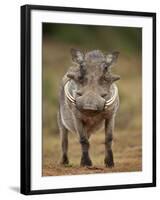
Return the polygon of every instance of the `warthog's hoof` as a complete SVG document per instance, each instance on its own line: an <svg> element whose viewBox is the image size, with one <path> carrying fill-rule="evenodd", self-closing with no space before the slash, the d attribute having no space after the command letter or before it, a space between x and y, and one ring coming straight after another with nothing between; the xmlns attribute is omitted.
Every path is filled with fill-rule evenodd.
<svg viewBox="0 0 160 200"><path fill-rule="evenodd" d="M69 161L67 155L63 155L60 162L61 165L65 165L69 164Z"/></svg>
<svg viewBox="0 0 160 200"><path fill-rule="evenodd" d="M109 152L107 157L105 157L104 162L106 166L107 167L111 168L114 167L114 163L113 154L111 150L110 152Z"/></svg>
<svg viewBox="0 0 160 200"><path fill-rule="evenodd" d="M110 160L105 158L105 166L110 168L114 167L114 163L113 160Z"/></svg>
<svg viewBox="0 0 160 200"><path fill-rule="evenodd" d="M82 156L80 165L83 166L92 166L92 162L89 157L83 156Z"/></svg>

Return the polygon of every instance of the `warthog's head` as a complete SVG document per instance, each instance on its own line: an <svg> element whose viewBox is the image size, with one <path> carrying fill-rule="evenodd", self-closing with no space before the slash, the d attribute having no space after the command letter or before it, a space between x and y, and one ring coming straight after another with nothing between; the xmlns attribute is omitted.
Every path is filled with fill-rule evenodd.
<svg viewBox="0 0 160 200"><path fill-rule="evenodd" d="M71 48L72 59L77 65L76 71L68 72L67 76L71 79L74 80L77 86L77 90L75 99L76 101L76 106L81 112L90 113L97 113L103 110L105 105L105 101L110 97L111 93L111 87L112 83L121 78L117 75L113 75L111 72L111 65L116 61L119 54L119 52L114 52L106 55L104 54L99 50L95 50L85 53L81 52L80 50L72 49Z"/></svg>

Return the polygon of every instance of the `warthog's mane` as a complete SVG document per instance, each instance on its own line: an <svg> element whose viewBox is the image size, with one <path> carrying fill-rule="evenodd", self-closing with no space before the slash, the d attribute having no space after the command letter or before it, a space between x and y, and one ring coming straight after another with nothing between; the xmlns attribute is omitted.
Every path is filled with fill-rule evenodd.
<svg viewBox="0 0 160 200"><path fill-rule="evenodd" d="M105 59L105 57L103 53L99 50L94 50L92 51L91 51L85 54L85 60L87 60L91 62L103 62Z"/></svg>

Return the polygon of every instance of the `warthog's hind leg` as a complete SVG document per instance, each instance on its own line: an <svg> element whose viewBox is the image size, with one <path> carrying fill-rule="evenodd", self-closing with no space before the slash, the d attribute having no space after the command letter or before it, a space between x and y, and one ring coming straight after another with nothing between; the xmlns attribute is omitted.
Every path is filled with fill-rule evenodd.
<svg viewBox="0 0 160 200"><path fill-rule="evenodd" d="M61 117L59 111L58 114L58 122L60 134L61 142L61 149L62 153L61 157L60 164L65 165L65 164L69 164L68 155L67 156L68 152L68 131L64 126L62 123Z"/></svg>

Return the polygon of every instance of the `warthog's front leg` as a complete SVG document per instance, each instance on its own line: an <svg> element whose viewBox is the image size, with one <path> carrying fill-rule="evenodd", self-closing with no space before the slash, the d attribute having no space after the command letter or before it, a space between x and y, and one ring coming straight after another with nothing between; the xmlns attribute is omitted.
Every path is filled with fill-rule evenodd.
<svg viewBox="0 0 160 200"><path fill-rule="evenodd" d="M61 117L59 111L58 113L58 122L60 134L61 142L61 147L62 155L61 157L60 164L64 165L69 163L68 157L67 152L68 154L68 132L67 130L62 123Z"/></svg>
<svg viewBox="0 0 160 200"><path fill-rule="evenodd" d="M113 133L114 125L114 116L110 119L106 119L105 122L105 160L104 160L106 167L114 167L114 162L112 148Z"/></svg>
<svg viewBox="0 0 160 200"><path fill-rule="evenodd" d="M85 128L81 121L77 121L76 125L77 131L79 135L79 139L81 146L82 151L82 155L80 165L83 166L91 166L92 164L92 162L89 155L89 142L87 134L85 130Z"/></svg>

